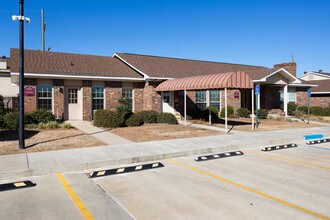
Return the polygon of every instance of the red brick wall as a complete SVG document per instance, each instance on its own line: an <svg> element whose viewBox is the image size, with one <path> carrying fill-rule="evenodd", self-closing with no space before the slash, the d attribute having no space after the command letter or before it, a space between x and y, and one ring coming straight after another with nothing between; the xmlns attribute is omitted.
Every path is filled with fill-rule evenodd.
<svg viewBox="0 0 330 220"><path fill-rule="evenodd" d="M134 90L133 92L134 96L133 101L134 99L134 112L135 112L143 111L144 95L144 88L145 84L144 82L142 83L134 83Z"/></svg>
<svg viewBox="0 0 330 220"><path fill-rule="evenodd" d="M308 97L307 90L305 89L300 88L296 88L296 92L297 104L299 106L307 106L308 104Z"/></svg>
<svg viewBox="0 0 330 220"><path fill-rule="evenodd" d="M55 117L60 119L63 120L64 118L64 107L65 103L64 94L64 80L60 79L54 79L53 82L53 86L55 87L54 92L54 113Z"/></svg>
<svg viewBox="0 0 330 220"><path fill-rule="evenodd" d="M329 107L330 101L330 96L318 95L319 96L312 95L310 102L311 107L312 106Z"/></svg>
<svg viewBox="0 0 330 220"><path fill-rule="evenodd" d="M25 86L30 86L34 88L35 90L35 96L24 96L24 111L28 113L29 112L35 111L37 107L37 96L36 79L30 78L25 78L24 81Z"/></svg>
<svg viewBox="0 0 330 220"><path fill-rule="evenodd" d="M88 80L84 80L83 83L82 91L83 97L83 120L89 121L92 120L92 81Z"/></svg>
<svg viewBox="0 0 330 220"><path fill-rule="evenodd" d="M161 94L156 91L156 87L161 83L157 82L146 82L143 93L143 110L154 110L160 112L161 110L162 101Z"/></svg>
<svg viewBox="0 0 330 220"><path fill-rule="evenodd" d="M118 104L118 98L119 100L122 96L122 82L111 81L107 81L106 83L105 81L105 87L106 104L105 102L106 109L108 109L115 110L115 109Z"/></svg>

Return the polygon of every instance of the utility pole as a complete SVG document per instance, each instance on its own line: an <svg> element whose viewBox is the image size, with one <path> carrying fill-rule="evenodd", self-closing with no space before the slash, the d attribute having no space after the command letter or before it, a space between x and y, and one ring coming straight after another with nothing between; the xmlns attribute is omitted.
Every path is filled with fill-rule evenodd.
<svg viewBox="0 0 330 220"><path fill-rule="evenodd" d="M42 51L45 51L45 33L46 25L44 19L44 9L41 9L41 17L42 33Z"/></svg>
<svg viewBox="0 0 330 220"><path fill-rule="evenodd" d="M24 119L24 21L28 22L29 24L30 20L30 19L26 17L24 17L24 0L19 0L19 9L20 15L18 16L12 16L12 20L15 21L19 20L19 146L20 150L25 148L25 140Z"/></svg>

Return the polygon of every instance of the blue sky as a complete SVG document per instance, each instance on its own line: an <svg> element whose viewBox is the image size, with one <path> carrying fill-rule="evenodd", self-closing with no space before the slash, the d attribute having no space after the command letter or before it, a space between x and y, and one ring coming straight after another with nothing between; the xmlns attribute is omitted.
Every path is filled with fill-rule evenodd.
<svg viewBox="0 0 330 220"><path fill-rule="evenodd" d="M45 8L46 32L46 49L51 46L51 51L68 52L111 56L115 52L125 52L205 60L256 65L271 67L276 63L287 62L291 61L292 53L298 65L298 76L304 71L319 70L330 72L330 0L223 0L219 1L205 0L196 1L192 0L92 0L25 0L25 15L31 18L31 23L25 26L25 49L41 49L41 28L40 9ZM9 56L9 48L18 48L18 22L11 21L11 15L18 14L18 0L1 0L0 5L0 55Z"/></svg>

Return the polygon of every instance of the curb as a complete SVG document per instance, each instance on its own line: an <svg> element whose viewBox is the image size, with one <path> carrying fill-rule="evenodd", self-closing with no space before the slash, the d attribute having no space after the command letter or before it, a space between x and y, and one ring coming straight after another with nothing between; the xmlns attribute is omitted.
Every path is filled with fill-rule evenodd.
<svg viewBox="0 0 330 220"><path fill-rule="evenodd" d="M156 161L171 158L191 156L216 153L228 151L236 151L240 149L247 148L260 148L271 144L273 145L286 143L291 142L297 142L302 140L282 140L266 141L256 143L224 146L204 148L195 150L188 150L176 152L166 153L156 153L152 155L125 158L102 161L89 162L66 166L53 166L33 169L12 171L8 172L0 173L0 180L6 180L24 177L37 176L41 175L54 174L60 172L70 172L84 170L88 170L93 171L93 169L97 169L105 167L117 166L127 164Z"/></svg>

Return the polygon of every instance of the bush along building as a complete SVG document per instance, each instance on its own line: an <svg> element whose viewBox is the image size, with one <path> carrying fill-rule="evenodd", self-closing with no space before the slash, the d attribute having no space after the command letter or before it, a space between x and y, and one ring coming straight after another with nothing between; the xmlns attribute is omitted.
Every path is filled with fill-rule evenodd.
<svg viewBox="0 0 330 220"><path fill-rule="evenodd" d="M239 108L252 108L252 88L243 86L248 77L254 85L260 85L260 91L258 108L265 109L280 109L281 104L284 103L284 111L287 112L287 103L294 102L298 105L307 105L307 89L313 85L297 78L296 73L296 62L278 64L271 68L259 66L193 60L143 55L122 53L116 53L110 57L67 53L25 50L25 84L24 105L27 112L37 109L46 109L53 112L56 117L65 120L92 120L94 111L98 109L115 109L119 99L124 98L130 100L133 113L145 110L154 110L158 112L166 112L178 115L184 115L184 97L186 97L187 110L189 114L205 108L210 105L220 109L224 107L224 88L203 89L201 80L227 80L228 90L228 105L233 106L235 110ZM11 83L6 83L8 87L18 85L18 49L11 49L9 62ZM182 84L189 80L194 84L194 89L180 90L180 86L176 84L176 89L170 89L177 79L182 79ZM236 87L229 86L235 82ZM219 74L227 74L219 78ZM200 78L196 76L208 76Z"/></svg>

